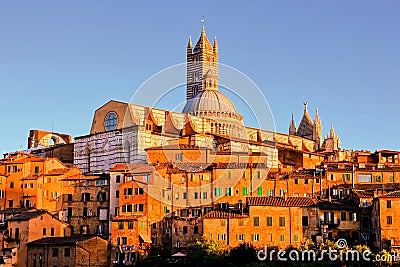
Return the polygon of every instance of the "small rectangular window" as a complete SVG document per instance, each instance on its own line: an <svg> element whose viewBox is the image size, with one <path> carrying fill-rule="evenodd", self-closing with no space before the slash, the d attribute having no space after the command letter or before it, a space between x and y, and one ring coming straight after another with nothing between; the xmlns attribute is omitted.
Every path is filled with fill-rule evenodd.
<svg viewBox="0 0 400 267"><path fill-rule="evenodd" d="M59 252L58 248L53 248L52 251L52 257L58 257L58 252Z"/></svg>
<svg viewBox="0 0 400 267"><path fill-rule="evenodd" d="M258 234L252 234L252 241L260 241L260 235Z"/></svg>
<svg viewBox="0 0 400 267"><path fill-rule="evenodd" d="M134 229L134 222L133 221L129 221L128 224L128 229Z"/></svg>
<svg viewBox="0 0 400 267"><path fill-rule="evenodd" d="M119 221L118 224L118 228L119 230L123 230L124 228L124 222L123 221Z"/></svg>
<svg viewBox="0 0 400 267"><path fill-rule="evenodd" d="M392 201L391 200L387 200L387 208L392 208Z"/></svg>
<svg viewBox="0 0 400 267"><path fill-rule="evenodd" d="M65 248L64 251L64 257L70 257L70 248Z"/></svg>
<svg viewBox="0 0 400 267"><path fill-rule="evenodd" d="M387 216L387 223L388 225L392 225L393 223L393 221L392 216Z"/></svg>
<svg viewBox="0 0 400 267"><path fill-rule="evenodd" d="M309 224L309 220L308 216L302 216L302 226L308 226Z"/></svg>
<svg viewBox="0 0 400 267"><path fill-rule="evenodd" d="M347 220L346 216L346 212L341 212L341 221L346 221Z"/></svg>
<svg viewBox="0 0 400 267"><path fill-rule="evenodd" d="M267 217L266 220L266 225L268 226L272 226L272 217Z"/></svg>
<svg viewBox="0 0 400 267"><path fill-rule="evenodd" d="M257 216L255 217L253 217L253 225L255 226L259 226L260 220L259 222L259 217Z"/></svg>
<svg viewBox="0 0 400 267"><path fill-rule="evenodd" d="M280 241L283 242L285 241L285 235L280 235Z"/></svg>
<svg viewBox="0 0 400 267"><path fill-rule="evenodd" d="M284 227L285 225L285 217L279 217L279 225L280 227Z"/></svg>

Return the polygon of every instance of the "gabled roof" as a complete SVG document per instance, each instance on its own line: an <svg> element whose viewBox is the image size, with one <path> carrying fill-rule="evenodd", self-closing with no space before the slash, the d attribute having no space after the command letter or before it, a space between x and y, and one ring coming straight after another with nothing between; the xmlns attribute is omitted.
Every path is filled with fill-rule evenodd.
<svg viewBox="0 0 400 267"><path fill-rule="evenodd" d="M291 207L297 207L314 206L315 204L314 200L312 198L308 197L279 197L271 196L269 197L247 197L247 202L248 206L270 206Z"/></svg>
<svg viewBox="0 0 400 267"><path fill-rule="evenodd" d="M203 216L203 218L211 218L215 219L220 218L247 218L248 216L240 214L221 211L211 211Z"/></svg>

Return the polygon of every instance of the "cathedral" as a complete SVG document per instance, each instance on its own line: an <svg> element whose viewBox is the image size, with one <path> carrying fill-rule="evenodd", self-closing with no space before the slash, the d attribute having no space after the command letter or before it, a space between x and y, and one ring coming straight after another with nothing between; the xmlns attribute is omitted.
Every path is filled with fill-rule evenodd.
<svg viewBox="0 0 400 267"><path fill-rule="evenodd" d="M110 168L117 164L124 163L147 163L147 157L146 150L150 148L182 144L195 147L208 149L215 153L244 153L255 152L267 155L269 167L275 168L284 163L278 153L282 147L294 151L312 153L319 151L333 151L340 148L340 141L337 135L332 134L322 142L322 126L317 112L313 123L307 110L307 103L305 103L303 117L297 129L293 117L289 130L289 135L250 127L244 125L243 118L229 98L218 90L218 58L219 48L216 38L210 43L203 26L199 39L194 46L190 37L187 46L187 55L186 104L181 112L175 112L147 106L142 106L138 103L130 103L112 100L96 110L93 119L90 134L76 138L74 145L74 164L86 173L108 173Z"/></svg>

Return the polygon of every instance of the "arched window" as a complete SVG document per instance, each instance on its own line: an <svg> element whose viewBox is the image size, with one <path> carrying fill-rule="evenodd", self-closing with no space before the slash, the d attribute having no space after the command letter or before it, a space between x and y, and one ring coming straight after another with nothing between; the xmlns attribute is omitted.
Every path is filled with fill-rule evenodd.
<svg viewBox="0 0 400 267"><path fill-rule="evenodd" d="M106 116L104 126L105 124L105 129L106 131L115 130L117 126L118 122L118 117L116 113L114 112L109 112Z"/></svg>

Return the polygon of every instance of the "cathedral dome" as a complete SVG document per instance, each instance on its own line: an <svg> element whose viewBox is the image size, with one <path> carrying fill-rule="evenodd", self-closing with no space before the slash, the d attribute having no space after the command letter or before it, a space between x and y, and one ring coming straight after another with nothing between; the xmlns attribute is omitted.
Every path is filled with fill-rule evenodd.
<svg viewBox="0 0 400 267"><path fill-rule="evenodd" d="M219 112L235 116L238 116L237 112L233 104L229 98L222 93L216 90L205 90L200 92L194 97L188 100L183 110L183 113L188 113L192 115L198 116L204 113L215 112Z"/></svg>

